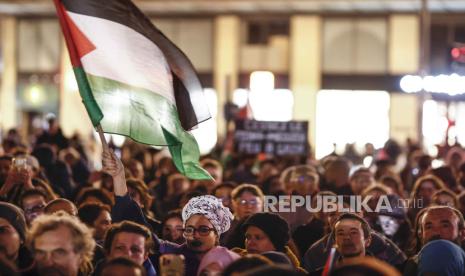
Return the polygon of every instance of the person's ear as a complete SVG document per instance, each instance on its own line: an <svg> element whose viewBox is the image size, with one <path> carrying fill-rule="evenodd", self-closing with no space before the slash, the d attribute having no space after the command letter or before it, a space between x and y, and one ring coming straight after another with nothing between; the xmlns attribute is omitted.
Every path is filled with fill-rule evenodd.
<svg viewBox="0 0 465 276"><path fill-rule="evenodd" d="M459 237L461 242L463 242L465 239L465 228L461 228L463 229L459 229Z"/></svg>
<svg viewBox="0 0 465 276"><path fill-rule="evenodd" d="M372 239L370 234L369 236L365 238L365 248L368 248L370 246Z"/></svg>

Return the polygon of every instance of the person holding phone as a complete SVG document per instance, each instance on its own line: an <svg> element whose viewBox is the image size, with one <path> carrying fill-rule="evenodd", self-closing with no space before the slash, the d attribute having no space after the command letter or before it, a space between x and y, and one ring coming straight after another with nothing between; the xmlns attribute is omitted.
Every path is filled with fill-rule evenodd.
<svg viewBox="0 0 465 276"><path fill-rule="evenodd" d="M9 201L14 194L18 193L18 189L23 190L33 189L34 187L32 183L33 173L32 167L28 164L27 160L27 156L17 156L12 159L12 163L7 175L4 183L0 189L0 196Z"/></svg>

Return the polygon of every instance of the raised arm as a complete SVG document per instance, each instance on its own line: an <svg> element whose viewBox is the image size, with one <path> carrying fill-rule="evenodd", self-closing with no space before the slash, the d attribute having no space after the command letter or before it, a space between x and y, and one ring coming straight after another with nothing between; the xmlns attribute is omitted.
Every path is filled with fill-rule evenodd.
<svg viewBox="0 0 465 276"><path fill-rule="evenodd" d="M103 168L102 170L112 176L113 180L114 188L114 192L115 196L119 196L124 197L128 192L126 184L125 174L124 167L120 159L111 151L103 151L102 156L102 162Z"/></svg>

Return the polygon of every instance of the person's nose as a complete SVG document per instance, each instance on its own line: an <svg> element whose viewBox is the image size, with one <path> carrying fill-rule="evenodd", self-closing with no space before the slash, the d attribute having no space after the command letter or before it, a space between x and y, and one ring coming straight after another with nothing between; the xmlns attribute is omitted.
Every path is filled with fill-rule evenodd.
<svg viewBox="0 0 465 276"><path fill-rule="evenodd" d="M42 265L46 267L48 266L52 266L54 263L54 261L51 253L47 253L44 257L42 261Z"/></svg>
<svg viewBox="0 0 465 276"><path fill-rule="evenodd" d="M255 240L253 239L247 239L247 246L250 246L255 245Z"/></svg>
<svg viewBox="0 0 465 276"><path fill-rule="evenodd" d="M177 230L173 229L170 229L170 233L171 237L177 237L178 235Z"/></svg>
<svg viewBox="0 0 465 276"><path fill-rule="evenodd" d="M346 233L344 233L343 236L343 240L348 241L352 240L351 239L351 238L350 234Z"/></svg>
<svg viewBox="0 0 465 276"><path fill-rule="evenodd" d="M131 255L131 251L128 247L123 253L122 251L123 255L124 256L131 257L132 253Z"/></svg>
<svg viewBox="0 0 465 276"><path fill-rule="evenodd" d="M193 237L196 239L199 239L201 237L198 231L196 231L193 233Z"/></svg>

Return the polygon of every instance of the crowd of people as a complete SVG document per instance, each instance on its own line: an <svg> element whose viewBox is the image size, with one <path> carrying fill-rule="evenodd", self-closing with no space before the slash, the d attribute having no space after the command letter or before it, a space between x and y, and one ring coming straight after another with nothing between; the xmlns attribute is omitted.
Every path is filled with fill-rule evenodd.
<svg viewBox="0 0 465 276"><path fill-rule="evenodd" d="M374 160L369 167L363 166L361 156L332 154L320 160L296 156L278 157L233 153L221 154L221 147L201 160L202 166L215 180L191 180L176 171L171 158L158 149L128 142L120 149L104 150L101 155L103 167L97 170L86 145L75 138L64 138L55 119L49 119L49 128L31 139L25 139L12 129L3 138L0 153L0 275L306 275L465 275L465 150L457 145L437 156L431 157L412 141L403 147L390 140L382 150L370 152ZM289 212L264 210L266 201L269 196L297 196L315 198L343 196L342 208L311 212L301 204ZM357 195L374 208L381 198L386 198L392 208L387 211L383 209L371 212L351 208L351 199ZM431 167L434 159L444 160L443 165ZM398 160L404 156L405 164L399 169Z"/></svg>

